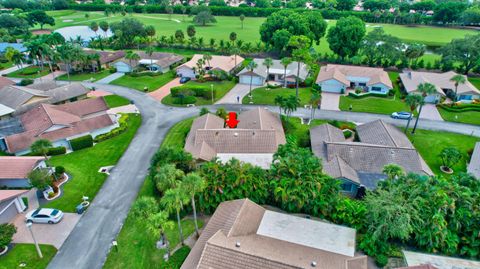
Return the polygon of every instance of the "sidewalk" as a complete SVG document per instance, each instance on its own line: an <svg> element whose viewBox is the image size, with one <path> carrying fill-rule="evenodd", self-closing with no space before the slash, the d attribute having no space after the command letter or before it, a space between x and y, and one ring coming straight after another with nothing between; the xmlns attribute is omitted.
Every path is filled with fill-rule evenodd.
<svg viewBox="0 0 480 269"><path fill-rule="evenodd" d="M16 67L18 66L14 66L3 70L0 70L0 75L1 75L7 74L18 70L21 68ZM23 68L30 66L29 64L25 64L24 63Z"/></svg>
<svg viewBox="0 0 480 269"><path fill-rule="evenodd" d="M116 72L104 78L97 81L96 83L103 84L108 84L113 81L125 75L125 73Z"/></svg>
<svg viewBox="0 0 480 269"><path fill-rule="evenodd" d="M249 93L250 89L250 85L244 84L236 84L224 97L215 103L216 104L240 104L242 103L242 99ZM262 86L258 86L252 85L252 91L257 88L263 87L263 84Z"/></svg>
<svg viewBox="0 0 480 269"><path fill-rule="evenodd" d="M180 86L180 79L181 78L177 77L163 86L156 90L149 93L149 95L155 99L160 102L161 100L169 94L170 94L170 89L177 86Z"/></svg>

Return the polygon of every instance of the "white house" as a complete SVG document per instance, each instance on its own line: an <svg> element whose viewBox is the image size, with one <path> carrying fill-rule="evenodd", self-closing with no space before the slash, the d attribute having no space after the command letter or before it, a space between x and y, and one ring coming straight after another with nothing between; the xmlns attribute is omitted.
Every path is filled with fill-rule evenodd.
<svg viewBox="0 0 480 269"><path fill-rule="evenodd" d="M223 71L227 73L232 73L236 67L240 66L245 59L237 55L225 56L211 55L212 59L205 61L202 67L204 69L207 71L214 70L219 70ZM191 58L192 59L176 68L177 76L190 78L195 79L197 74L196 69L198 68L197 64L200 59L203 59L204 56L200 54L196 54Z"/></svg>
<svg viewBox="0 0 480 269"><path fill-rule="evenodd" d="M148 69L154 72L159 72L164 73L170 70L170 66L183 60L183 57L175 54L167 53L162 53L156 52L150 55L142 51L136 52L140 56L140 60L130 60L125 58L121 58L112 65L116 68L117 72L123 73L127 73L132 72L135 68L139 66L143 66Z"/></svg>
<svg viewBox="0 0 480 269"><path fill-rule="evenodd" d="M372 92L382 94L386 94L393 88L391 80L390 80L387 72L380 68L375 68L359 66L339 65L329 64L325 66L322 66L315 82L321 87L322 91L327 92L341 93L346 91L348 89L362 88L365 92Z"/></svg>
<svg viewBox="0 0 480 269"><path fill-rule="evenodd" d="M258 66L252 71L251 71L246 68L239 72L239 82L242 84L250 84L259 86L264 84L267 80L282 83L286 80L288 84L295 84L298 70L298 62L293 62L289 64L286 68L281 64L280 60L273 60L270 67L267 73L267 68L264 64L264 59L259 59L257 58L253 60ZM300 68L299 77L300 81L304 81L308 75L307 67L304 63L300 63Z"/></svg>
<svg viewBox="0 0 480 269"><path fill-rule="evenodd" d="M19 213L25 211L26 207L23 201L20 196L28 192L28 190L0 190L0 224L8 223L12 221L15 216Z"/></svg>

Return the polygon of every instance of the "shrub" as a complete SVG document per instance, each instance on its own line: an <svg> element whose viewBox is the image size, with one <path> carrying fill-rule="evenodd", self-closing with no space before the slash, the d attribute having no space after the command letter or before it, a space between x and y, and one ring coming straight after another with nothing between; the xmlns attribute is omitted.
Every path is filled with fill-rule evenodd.
<svg viewBox="0 0 480 269"><path fill-rule="evenodd" d="M387 94L383 94L374 92L361 93L356 93L357 90L356 89L354 94L354 92L350 92L349 91L348 96L353 98L360 99L362 98L374 96L375 97L388 97L388 95Z"/></svg>
<svg viewBox="0 0 480 269"><path fill-rule="evenodd" d="M114 67L110 67L109 69L109 73L113 73L112 74L117 72L116 68Z"/></svg>
<svg viewBox="0 0 480 269"><path fill-rule="evenodd" d="M196 103L197 99L195 96L184 96L183 98L181 97L177 97L173 99L173 104L178 104L182 105L187 104L192 104Z"/></svg>
<svg viewBox="0 0 480 269"><path fill-rule="evenodd" d="M182 86L174 87L170 90L173 97L177 97L181 94L185 96L193 96L203 98L208 100L212 99L212 92L211 88L207 86L195 85L184 85ZM213 98L215 98L216 94L216 89L213 89Z"/></svg>
<svg viewBox="0 0 480 269"><path fill-rule="evenodd" d="M49 192L48 194L48 198L51 198L55 196L55 193L53 192Z"/></svg>
<svg viewBox="0 0 480 269"><path fill-rule="evenodd" d="M33 75L38 73L40 69L35 68L31 68L31 69L26 68L22 70L20 74L23 75Z"/></svg>
<svg viewBox="0 0 480 269"><path fill-rule="evenodd" d="M345 138L347 139L351 137L353 133L351 130L344 130L343 133Z"/></svg>
<svg viewBox="0 0 480 269"><path fill-rule="evenodd" d="M32 79L22 79L19 84L21 86L25 86L30 85L34 83L34 80Z"/></svg>
<svg viewBox="0 0 480 269"><path fill-rule="evenodd" d="M85 135L71 140L69 141L73 151L74 151L86 148L94 146L93 145L93 139L91 135Z"/></svg>
<svg viewBox="0 0 480 269"><path fill-rule="evenodd" d="M63 175L61 174L65 173L65 168L62 166L58 166L56 167L55 168L55 174L58 175Z"/></svg>
<svg viewBox="0 0 480 269"><path fill-rule="evenodd" d="M376 256L375 257L375 262L378 266L382 268L386 266L388 262L388 257L386 255L380 254Z"/></svg>
<svg viewBox="0 0 480 269"><path fill-rule="evenodd" d="M60 147L53 147L49 149L47 155L50 156L61 155L66 153L66 148L62 146L58 146Z"/></svg>
<svg viewBox="0 0 480 269"><path fill-rule="evenodd" d="M99 135L94 138L94 142L97 143L108 139L116 136L122 133L127 130L128 124L127 125L128 114L123 114L119 120L119 127L116 128L107 133Z"/></svg>
<svg viewBox="0 0 480 269"><path fill-rule="evenodd" d="M16 227L12 224L0 224L0 249L2 250L11 243L13 236L16 232Z"/></svg>

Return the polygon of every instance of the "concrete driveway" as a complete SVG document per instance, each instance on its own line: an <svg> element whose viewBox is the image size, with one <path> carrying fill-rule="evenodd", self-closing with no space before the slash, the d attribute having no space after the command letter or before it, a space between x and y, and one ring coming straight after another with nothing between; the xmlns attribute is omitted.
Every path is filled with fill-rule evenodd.
<svg viewBox="0 0 480 269"><path fill-rule="evenodd" d="M250 85L248 84L236 84L224 97L215 103L216 104L241 104L242 102L243 97L247 95L249 93L250 89ZM262 86L258 86L252 85L252 91L256 88L263 87L263 84Z"/></svg>
<svg viewBox="0 0 480 269"><path fill-rule="evenodd" d="M321 92L322 99L321 102L321 109L323 110L327 110L340 111L339 106L340 98L342 95L338 93Z"/></svg>
<svg viewBox="0 0 480 269"><path fill-rule="evenodd" d="M435 104L425 104L422 109L420 116L421 119L426 119L439 121L443 121L443 119L440 114Z"/></svg>
<svg viewBox="0 0 480 269"><path fill-rule="evenodd" d="M101 84L108 84L113 81L125 75L125 73L116 72L104 78L97 81L96 83Z"/></svg>
<svg viewBox="0 0 480 269"><path fill-rule="evenodd" d="M156 90L149 93L149 95L159 102L170 93L170 89L174 87L180 86L180 77L177 77L163 86Z"/></svg>

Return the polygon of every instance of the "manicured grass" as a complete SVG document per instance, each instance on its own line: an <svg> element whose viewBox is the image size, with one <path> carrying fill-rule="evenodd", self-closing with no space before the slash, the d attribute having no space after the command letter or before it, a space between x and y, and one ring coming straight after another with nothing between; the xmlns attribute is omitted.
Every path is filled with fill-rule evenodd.
<svg viewBox="0 0 480 269"><path fill-rule="evenodd" d="M176 123L169 131L165 138L164 139L162 144L161 147L166 147L181 148L181 150L184 146L186 137L188 134L190 130L194 118L189 118Z"/></svg>
<svg viewBox="0 0 480 269"><path fill-rule="evenodd" d="M401 95L401 93L400 86L398 82L399 74L398 72L388 72L388 74L393 86L393 89L392 89L394 92L396 97L400 97Z"/></svg>
<svg viewBox="0 0 480 269"><path fill-rule="evenodd" d="M111 82L110 84L122 86L138 90L143 92L146 86L149 92L154 91L161 87L169 82L174 79L174 76L169 72L155 76L145 76L133 77L127 74Z"/></svg>
<svg viewBox="0 0 480 269"><path fill-rule="evenodd" d="M468 80L478 89L480 89L480 77L469 77Z"/></svg>
<svg viewBox="0 0 480 269"><path fill-rule="evenodd" d="M99 80L111 74L108 70L105 69L101 71L94 73L84 73L70 74L70 81L84 81L88 80L92 82ZM67 81L68 79L67 73L56 78L58 80Z"/></svg>
<svg viewBox="0 0 480 269"><path fill-rule="evenodd" d="M441 107L437 107L438 110L442 118L447 121L457 122L469 124L480 125L480 112L476 111L456 112L447 111Z"/></svg>
<svg viewBox="0 0 480 269"><path fill-rule="evenodd" d="M423 130L417 129L415 135L411 135L410 131L408 132L408 136L418 151L435 174L443 174L440 170L441 161L438 156L443 149L447 147L453 147L459 150L463 154L464 158L456 165L452 168L456 172L466 172L466 163L468 160L468 151L473 149L476 142L480 140L480 138L465 135L446 132Z"/></svg>
<svg viewBox="0 0 480 269"><path fill-rule="evenodd" d="M5 63L0 63L0 70L6 69L14 66L15 65L11 62L7 62Z"/></svg>
<svg viewBox="0 0 480 269"><path fill-rule="evenodd" d="M40 245L41 250L43 255L42 259L39 258L35 248L34 244L15 244L13 248L4 256L0 256L0 269L11 269L15 268L36 269L41 269L46 268L48 264L55 254L56 254L57 250L54 246L50 245ZM18 266L22 263L26 263L25 267Z"/></svg>
<svg viewBox="0 0 480 269"><path fill-rule="evenodd" d="M358 99L347 96L341 96L339 106L340 110L345 111L349 111L350 104L352 107L352 111L357 112L363 112L381 114L390 114L394 112L403 111L409 111L408 106L401 100L395 96L394 98L388 97L370 97L358 98Z"/></svg>
<svg viewBox="0 0 480 269"><path fill-rule="evenodd" d="M37 66L29 66L24 68L23 68L13 72L7 74L7 77L22 78L29 78L33 79L37 78L42 77L49 74L50 72L49 68L48 67L44 67L43 71L41 71L41 68Z"/></svg>
<svg viewBox="0 0 480 269"><path fill-rule="evenodd" d="M67 182L64 186L63 195L62 197L47 204L46 207L56 208L68 212L75 212L75 208L82 200L82 196L87 196L92 200L105 181L106 175L98 172L100 167L112 165L116 164L127 148L141 124L141 116L133 114L128 117L128 130L117 136L97 144L93 147L80 150L69 154L51 157L50 163L54 166L63 166L72 177L71 181Z"/></svg>
<svg viewBox="0 0 480 269"><path fill-rule="evenodd" d="M282 88L270 89L266 87L263 87L252 90L252 96L253 104L258 105L256 104L269 105L276 105L274 99L275 101L276 96L282 96L286 98L292 95L296 95L296 89ZM311 88L299 88L299 94L300 102L301 106L308 104L311 96L312 90ZM242 99L242 104L250 104L250 98L248 94Z"/></svg>
<svg viewBox="0 0 480 269"><path fill-rule="evenodd" d="M211 84L213 87L216 91L216 95L213 102L220 100L223 96L235 86L236 82L225 80L227 81L204 81L206 82L190 81L185 84L186 85L199 86L203 86L210 87ZM162 103L166 105L179 106L183 105L174 104L174 99L170 94L162 99ZM212 104L212 100L199 97L197 97L197 101L194 105L208 105Z"/></svg>
<svg viewBox="0 0 480 269"><path fill-rule="evenodd" d="M107 269L116 268L167 268L172 269L177 268L181 265L188 254L188 249L182 248L178 250L179 252L174 254L169 263L164 263L163 256L165 253L165 249L157 249L155 245L158 238L152 237L145 229L144 220L134 216L130 211L122 229L117 238L118 246L118 252L113 249L110 252L103 268ZM153 181L147 177L138 197L147 196L159 197L155 192ZM166 234L172 249L179 244L178 228L175 220L175 226L171 229L166 230ZM193 220L183 219L182 226L185 238L194 232L194 225ZM203 226L203 222L199 221L199 227Z"/></svg>
<svg viewBox="0 0 480 269"><path fill-rule="evenodd" d="M112 108L126 105L130 104L130 100L121 96L115 95L106 95L108 96L104 96L104 100L105 100L109 108Z"/></svg>

